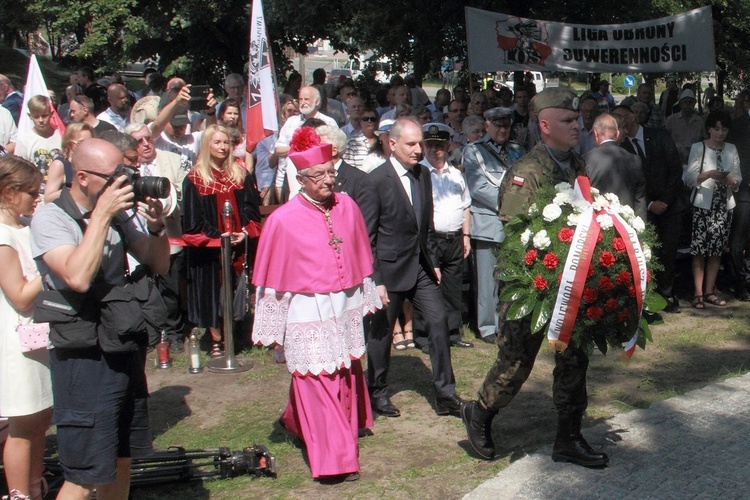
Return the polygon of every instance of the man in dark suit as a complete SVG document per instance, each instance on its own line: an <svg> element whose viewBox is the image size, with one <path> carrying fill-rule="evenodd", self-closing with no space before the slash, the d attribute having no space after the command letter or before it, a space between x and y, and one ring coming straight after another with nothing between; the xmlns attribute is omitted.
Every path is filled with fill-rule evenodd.
<svg viewBox="0 0 750 500"><path fill-rule="evenodd" d="M630 206L636 214L645 221L647 217L647 207L645 191L646 180L644 176L640 157L625 150L618 142L620 135L618 124L612 115L605 113L597 117L593 124L594 143L596 147L584 155L586 171L592 185L602 193L612 193L618 196L621 204Z"/></svg>
<svg viewBox="0 0 750 500"><path fill-rule="evenodd" d="M322 142L333 146L332 154L333 156L334 167L337 173L334 191L344 193L348 195L358 203L359 184L366 175L364 172L354 167L343 161L343 156L346 150L347 141L345 133L341 129L327 125L315 127L316 132L320 137Z"/></svg>
<svg viewBox="0 0 750 500"><path fill-rule="evenodd" d="M664 269L656 275L657 291L666 298L668 303L665 312L680 312L679 302L673 290L675 268L684 211L689 208L689 204L683 192L682 169L679 154L673 141L666 130L639 126L634 114L628 106L617 106L612 113L624 120L624 127L628 132L628 137L621 143L625 149L641 158L643 171L646 181L646 197L648 212L648 220L655 226L661 246L657 251L657 256Z"/></svg>
<svg viewBox="0 0 750 500"><path fill-rule="evenodd" d="M368 383L374 412L396 418L401 412L391 403L387 384L392 338L392 328L405 300L409 300L429 324L430 355L436 394L436 414L441 415L458 415L462 401L455 393L455 381L451 363L447 319L439 286L440 272L429 252L428 239L434 233L432 189L430 175L426 168L420 165L422 133L420 125L412 118L398 119L390 132L389 142L393 153L389 160L366 176L360 184L359 202L370 237L374 261L373 277L385 309L376 313L367 342L368 366Z"/></svg>
<svg viewBox="0 0 750 500"><path fill-rule="evenodd" d="M734 194L736 205L733 212L732 226L729 244L731 261L731 272L735 290L735 296L741 301L750 301L750 293L747 289L750 285L750 186L748 182L750 178L750 115L744 113L741 117L733 120L731 128L726 140L737 147L742 175L742 181L738 189Z"/></svg>

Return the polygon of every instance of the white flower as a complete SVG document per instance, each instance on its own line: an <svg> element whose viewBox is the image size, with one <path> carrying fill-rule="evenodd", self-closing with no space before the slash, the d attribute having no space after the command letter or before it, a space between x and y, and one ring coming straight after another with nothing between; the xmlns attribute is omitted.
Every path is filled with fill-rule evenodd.
<svg viewBox="0 0 750 500"><path fill-rule="evenodd" d="M596 219L599 224L601 228L605 230L610 229L613 227L613 221L611 216L607 214L601 214L596 217Z"/></svg>
<svg viewBox="0 0 750 500"><path fill-rule="evenodd" d="M578 225L580 217L580 213L572 213L568 215L567 220L567 225L571 227L574 227Z"/></svg>
<svg viewBox="0 0 750 500"><path fill-rule="evenodd" d="M551 222L559 218L562 213L561 207L553 203L545 206L542 212L543 218L546 222Z"/></svg>
<svg viewBox="0 0 750 500"><path fill-rule="evenodd" d="M619 199L616 194L612 193L604 193L604 198L608 200L612 205L620 205L620 203Z"/></svg>
<svg viewBox="0 0 750 500"><path fill-rule="evenodd" d="M630 223L633 228L638 234L642 233L645 229L645 224L643 220L638 216L635 216Z"/></svg>
<svg viewBox="0 0 750 500"><path fill-rule="evenodd" d="M574 210L574 212L579 214L585 211L590 205L585 199L579 198L574 200L573 200L571 204Z"/></svg>
<svg viewBox="0 0 750 500"><path fill-rule="evenodd" d="M533 235L533 233L527 228L520 236L521 241L524 246L528 245L528 243Z"/></svg>
<svg viewBox="0 0 750 500"><path fill-rule="evenodd" d="M549 247L551 243L551 241L547 234L546 230L540 230L533 238L533 246L539 250L543 250Z"/></svg>
<svg viewBox="0 0 750 500"><path fill-rule="evenodd" d="M597 195L596 197L595 195L592 205L595 211L596 210L601 210L609 206L609 203L607 199L603 196Z"/></svg>
<svg viewBox="0 0 750 500"><path fill-rule="evenodd" d="M596 194L597 196L600 192L597 188L591 187L590 188L590 193L595 196Z"/></svg>
<svg viewBox="0 0 750 500"><path fill-rule="evenodd" d="M531 205L528 210L528 214L531 216L536 216L538 213L538 209L536 203L535 203Z"/></svg>
<svg viewBox="0 0 750 500"><path fill-rule="evenodd" d="M630 223L635 216L635 214L632 208L628 205L620 205L619 209L619 213L626 221Z"/></svg>
<svg viewBox="0 0 750 500"><path fill-rule="evenodd" d="M572 190L572 187L570 183L564 182L562 182L555 185L554 188L557 192L567 191Z"/></svg>
<svg viewBox="0 0 750 500"><path fill-rule="evenodd" d="M642 248L644 256L646 262L650 262L652 257L652 253L651 249L648 245L644 243L642 246Z"/></svg>
<svg viewBox="0 0 750 500"><path fill-rule="evenodd" d="M553 200L553 203L561 206L567 203L571 203L571 192L567 191L561 191L556 194Z"/></svg>

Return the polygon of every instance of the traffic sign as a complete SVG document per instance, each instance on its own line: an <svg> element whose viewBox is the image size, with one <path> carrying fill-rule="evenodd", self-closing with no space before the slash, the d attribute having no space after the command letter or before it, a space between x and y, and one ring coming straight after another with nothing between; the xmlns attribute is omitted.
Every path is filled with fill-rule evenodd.
<svg viewBox="0 0 750 500"><path fill-rule="evenodd" d="M625 87L630 88L634 87L636 82L634 76L630 75L628 75L624 77L624 83Z"/></svg>

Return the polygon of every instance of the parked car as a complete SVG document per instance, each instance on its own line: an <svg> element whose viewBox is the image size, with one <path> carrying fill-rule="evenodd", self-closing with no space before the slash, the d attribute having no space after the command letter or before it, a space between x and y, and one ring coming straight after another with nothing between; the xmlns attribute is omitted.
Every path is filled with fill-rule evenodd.
<svg viewBox="0 0 750 500"><path fill-rule="evenodd" d="M534 83L537 93L542 92L546 87L546 81L544 76L541 72L533 71L524 71L524 75L531 74L533 83ZM496 84L501 86L505 86L513 89L514 85L514 78L515 72L511 72L508 76L504 81L496 79Z"/></svg>
<svg viewBox="0 0 750 500"><path fill-rule="evenodd" d="M350 69L342 68L332 69L328 76L328 83L334 85L338 84L340 80L344 79L344 80L353 78L352 72Z"/></svg>

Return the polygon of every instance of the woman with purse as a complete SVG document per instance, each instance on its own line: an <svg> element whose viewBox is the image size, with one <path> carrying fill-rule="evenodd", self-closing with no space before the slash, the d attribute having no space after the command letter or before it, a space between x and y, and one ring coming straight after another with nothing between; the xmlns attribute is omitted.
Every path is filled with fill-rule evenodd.
<svg viewBox="0 0 750 500"><path fill-rule="evenodd" d="M221 234L231 233L231 242L234 248L233 259L236 277L240 276L243 265L249 260L247 238L258 238L260 226L259 197L252 178L234 159L228 129L220 125L212 125L207 128L202 137L201 146L195 166L185 179L183 186L183 238L187 245L188 305L188 319L198 326L209 330L212 343L209 355L213 357L223 357L221 326ZM232 205L232 228L222 228L222 208L227 201Z"/></svg>
<svg viewBox="0 0 750 500"><path fill-rule="evenodd" d="M50 424L53 404L49 366L49 357L46 347L24 352L22 345L27 338L21 336L34 333L31 314L34 298L42 289L41 279L31 255L29 229L21 218L32 215L40 199L42 175L31 163L16 156L8 155L0 159L0 260L4 266L0 279L0 319L2 326L0 333L0 416L9 418L9 436L4 446L3 461L10 499L42 499L42 478L46 431Z"/></svg>
<svg viewBox="0 0 750 500"><path fill-rule="evenodd" d="M732 211L735 205L733 194L739 187L741 180L740 161L736 146L725 142L731 120L729 114L722 110L711 111L704 122L709 139L692 145L688 161L688 169L686 175L686 184L693 189L691 196L693 208L691 246L694 292L693 307L697 309L705 309L705 302L717 306L726 306L726 301L717 296L715 285L720 263L721 256L728 243L732 224Z"/></svg>

